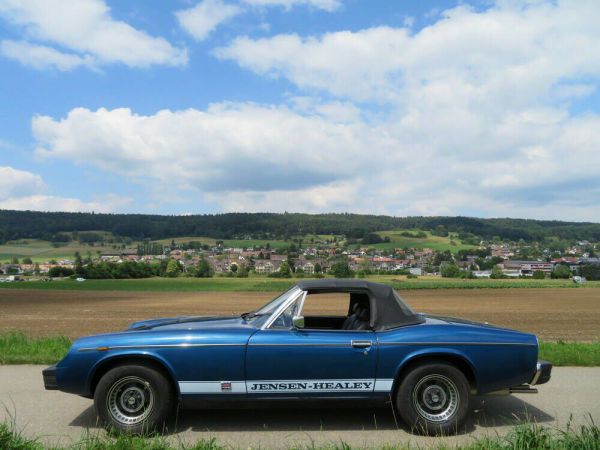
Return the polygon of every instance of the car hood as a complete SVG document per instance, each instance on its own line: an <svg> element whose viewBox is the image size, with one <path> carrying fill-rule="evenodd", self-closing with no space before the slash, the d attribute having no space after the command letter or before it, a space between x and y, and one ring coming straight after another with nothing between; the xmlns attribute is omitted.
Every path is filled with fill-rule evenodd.
<svg viewBox="0 0 600 450"><path fill-rule="evenodd" d="M135 322L128 327L128 331L155 330L194 329L235 328L248 326L248 322L238 316L182 316L180 317L154 319Z"/></svg>
<svg viewBox="0 0 600 450"><path fill-rule="evenodd" d="M257 328L240 317L233 316L223 317L197 317L187 317L165 318L141 321L133 323L124 331L82 337L76 340L72 347L72 351L78 351L82 348L109 347L114 345L135 347L142 346L151 346L172 345L180 343L190 344L197 343L209 344L214 343L245 344L250 336Z"/></svg>

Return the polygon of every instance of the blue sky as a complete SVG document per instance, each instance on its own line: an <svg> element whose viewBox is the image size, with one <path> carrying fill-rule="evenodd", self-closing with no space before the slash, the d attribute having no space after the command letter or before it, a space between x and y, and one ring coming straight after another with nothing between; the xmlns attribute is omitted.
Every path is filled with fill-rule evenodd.
<svg viewBox="0 0 600 450"><path fill-rule="evenodd" d="M600 3L592 1L499 0L495 2L379 0L193 0L175 2L82 0L70 7L59 0L0 0L0 208L19 209L183 214L234 211L342 211L404 215L446 215L501 216L600 221L600 96L597 89L600 76L600 34L595 19L600 16Z"/></svg>

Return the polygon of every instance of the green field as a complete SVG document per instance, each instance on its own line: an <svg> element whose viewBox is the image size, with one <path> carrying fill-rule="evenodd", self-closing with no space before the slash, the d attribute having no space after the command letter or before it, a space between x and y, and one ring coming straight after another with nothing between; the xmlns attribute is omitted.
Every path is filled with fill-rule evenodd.
<svg viewBox="0 0 600 450"><path fill-rule="evenodd" d="M413 229L401 229L399 230L383 231L378 233L382 238L389 237L391 242L372 244L367 246L381 250L385 249L404 248L418 248L416 249L430 248L437 251L444 251L448 250L455 254L458 250L478 248L475 246L462 243L454 233L447 237L434 236L428 231ZM421 238L402 236L401 232L409 232L414 234L421 231L425 233L427 237Z"/></svg>
<svg viewBox="0 0 600 450"><path fill-rule="evenodd" d="M180 244L189 242L194 241L211 246L215 245L216 239L203 236L185 236L183 237L177 237L161 239L156 240L152 241L163 245L168 246L173 242Z"/></svg>
<svg viewBox="0 0 600 450"><path fill-rule="evenodd" d="M89 251L94 258L99 253L114 253L122 250L116 250L110 245L96 245L92 246L75 242L66 243L56 247L50 242L38 239L22 239L0 245L0 261L9 262L14 256L20 260L25 257L29 257L35 262L46 262L50 260L73 259L77 251L84 257ZM391 250L395 248L415 248L419 249L428 248L439 251L448 250L455 253L462 249L476 248L473 246L464 244L454 235L447 237L433 236L430 232L426 232L426 238L413 238L400 235L405 231L415 233L423 230L412 229L410 230L395 230L378 232L381 237L390 237L390 242L366 245L369 247L380 250ZM222 241L225 247L244 248L263 247L267 244L274 249L286 248L296 240L301 239L303 247L311 246L311 242L323 242L337 237L340 241L342 236L327 235L307 235L303 236L295 236L288 241L273 239L226 239ZM167 238L154 241L168 247L173 241L177 244L183 244L191 241L195 241L211 246L215 245L217 240L213 238L202 236L182 236L184 237ZM137 247L138 242L134 242L128 245L127 249L131 250ZM109 233L97 232L105 235L107 239L111 237Z"/></svg>
<svg viewBox="0 0 600 450"><path fill-rule="evenodd" d="M223 239L223 246L227 248L244 248L249 249L255 247L265 247L268 243L271 248L276 249L285 248L292 244L292 240L287 241L274 239ZM173 242L177 244L185 244L189 242L199 242L211 246L216 245L217 239L208 237L204 237L184 236L186 237L167 238L154 241L163 245L168 246ZM310 242L311 237L316 240L323 240L334 237L333 236L323 235L308 235L306 236L298 237L298 239L303 239L303 246L306 247Z"/></svg>
<svg viewBox="0 0 600 450"><path fill-rule="evenodd" d="M78 282L70 279L53 281L30 281L6 283L0 283L0 289L32 289L81 290L140 291L234 291L279 292L302 280L297 278L288 279L272 278L261 276L252 276L248 278L215 277L211 278L189 278L185 277L173 278L119 279L87 280L83 282ZM408 279L404 276L382 275L373 275L364 280L385 283L400 291L404 290L425 289L494 289L517 288L566 288L581 289L600 288L600 281L589 282L584 285L577 285L569 280L546 279L542 280L528 279L461 279L434 277L420 277L416 279Z"/></svg>
<svg viewBox="0 0 600 450"><path fill-rule="evenodd" d="M55 246L51 242L38 239L24 239L16 241L12 241L0 246L0 262L9 262L14 256L20 260L25 257L29 257L35 262L47 262L52 259L58 260L65 259L73 259L77 251L83 256L90 252L93 258L97 257L97 252L104 253L113 253L123 251L114 248L109 244L92 246L73 241ZM291 240L287 241L272 239L237 239L235 240L223 240L224 247L239 248L265 247L267 243L273 249L285 248L292 244ZM166 246L170 245L173 241L178 244L182 244L194 241L211 246L216 244L215 238L186 236L187 237L169 238L154 241ZM304 248L309 245L310 239L321 240L330 239L334 236L320 235L302 236ZM133 242L127 246L127 250L136 250L138 242Z"/></svg>
<svg viewBox="0 0 600 450"><path fill-rule="evenodd" d="M29 257L35 262L46 262L50 260L73 259L76 252L79 252L84 257L89 251L93 257L97 257L97 252L105 253L109 253L117 251L111 245L99 246L91 246L72 241L58 247L54 247L51 242L37 239L26 239L15 242L11 242L0 246L0 261L5 262L9 262L14 256L20 260L25 257Z"/></svg>
<svg viewBox="0 0 600 450"><path fill-rule="evenodd" d="M269 244L270 248L276 249L281 248L285 248L289 246L292 242L288 242L279 240L268 240L253 239L249 240L224 240L223 243L224 247L237 248L247 248L258 247L262 248Z"/></svg>

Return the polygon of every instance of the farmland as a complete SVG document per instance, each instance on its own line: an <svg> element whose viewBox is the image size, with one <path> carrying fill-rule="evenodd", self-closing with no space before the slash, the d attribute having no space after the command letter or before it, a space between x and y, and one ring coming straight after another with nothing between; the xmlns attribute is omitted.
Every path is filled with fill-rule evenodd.
<svg viewBox="0 0 600 450"><path fill-rule="evenodd" d="M94 258L99 254L123 251L122 243L117 244L118 249L111 243L120 240L110 233L102 232L94 232L104 237L104 243L98 241L92 245L75 241L56 243L40 239L23 239L6 242L0 246L0 261L9 261L15 257L19 259L30 257L33 262L45 262L52 260L73 259L76 252L84 255L90 252ZM369 248L380 251L392 250L396 248L412 248L417 249L430 248L435 251L450 251L454 254L460 250L476 248L471 245L463 244L454 233L446 237L434 236L429 232L416 229L380 231L378 235L383 238L388 238L389 242L369 244ZM305 246L313 242L323 242L336 240L340 245L345 242L343 236L309 234L290 237L288 240L278 239L222 239L223 248L269 248L277 250L287 248L293 243L302 241ZM156 240L152 242L166 246L185 244L189 242L198 242L210 246L216 245L217 239L204 236L184 236ZM124 247L130 251L135 250L140 241L128 240ZM408 233L416 236L420 231L425 237L408 237L401 233ZM350 247L361 247L360 243Z"/></svg>
<svg viewBox="0 0 600 450"><path fill-rule="evenodd" d="M258 247L263 248L268 244L270 248L274 248L274 249L287 247L290 243L283 240L271 239L227 239L223 240L223 247L240 248L247 248ZM186 236L184 237L180 237L160 239L153 242L155 242L167 246L174 242L177 245L195 241L212 246L216 245L217 239L208 237Z"/></svg>
<svg viewBox="0 0 600 450"><path fill-rule="evenodd" d="M383 238L389 238L389 242L368 245L379 250L384 250L398 248L415 248L417 249L430 248L435 251L448 251L455 253L461 250L474 249L476 246L465 244L459 240L456 233L450 233L447 237L438 236L434 236L431 232L417 229L408 229L404 230L397 230L385 231L377 233ZM416 236L419 232L423 233L425 237L411 237L406 235L412 234Z"/></svg>
<svg viewBox="0 0 600 450"><path fill-rule="evenodd" d="M64 335L72 338L93 333L121 330L133 321L164 316L236 314L256 308L274 296L273 292L178 292L110 291L8 290L0 289L0 332L15 330L22 331L31 336L55 336ZM510 289L461 289L409 290L400 292L416 311L449 316L456 316L535 333L543 340L553 341L557 340L591 342L600 340L600 291L593 289L514 288Z"/></svg>
<svg viewBox="0 0 600 450"><path fill-rule="evenodd" d="M19 259L26 257L30 257L33 262L46 262L50 260L73 259L76 252L84 254L89 251L96 257L97 252L103 253L116 251L109 245L101 245L91 246L75 241L62 244L54 244L48 241L37 239L25 239L17 241L11 241L0 246L0 260L5 261L9 261L15 257Z"/></svg>

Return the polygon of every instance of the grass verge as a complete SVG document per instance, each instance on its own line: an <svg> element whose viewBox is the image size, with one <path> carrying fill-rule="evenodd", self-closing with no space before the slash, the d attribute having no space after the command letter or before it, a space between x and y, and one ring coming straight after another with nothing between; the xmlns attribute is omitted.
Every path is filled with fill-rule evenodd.
<svg viewBox="0 0 600 450"><path fill-rule="evenodd" d="M26 336L23 332L14 331L0 334L0 364L53 364L62 359L69 349L71 344L67 337L55 337L33 338ZM556 366L600 366L600 342L589 343L567 342L561 341L557 342L540 342L540 351L539 358L550 361Z"/></svg>
<svg viewBox="0 0 600 450"><path fill-rule="evenodd" d="M21 332L9 332L0 334L0 364L53 364L63 358L69 349L71 344L68 338L64 337L34 338L30 338Z"/></svg>
<svg viewBox="0 0 600 450"><path fill-rule="evenodd" d="M558 341L560 342L540 342L539 353L539 358L550 361L556 366L600 366L600 342L589 343L569 342Z"/></svg>
<svg viewBox="0 0 600 450"><path fill-rule="evenodd" d="M568 426L566 430L562 430L531 424L518 426L505 436L498 436L479 438L464 445L451 446L440 444L432 448L442 449L487 450L513 449L534 450L597 450L600 446L600 428L593 423L576 427ZM127 449L140 450L223 450L231 448L220 444L215 439L198 441L194 444L186 444L161 437L151 437L147 438L127 436L108 437L103 435L85 434L77 441L66 447L45 447L39 439L30 439L16 431L12 424L0 423L0 448L7 450L44 450L48 449L63 450L123 450ZM324 446L309 445L302 447L290 447L290 449L322 450L350 450L354 448L343 441ZM407 449L411 447L404 445L382 445L379 449Z"/></svg>

